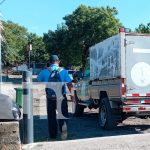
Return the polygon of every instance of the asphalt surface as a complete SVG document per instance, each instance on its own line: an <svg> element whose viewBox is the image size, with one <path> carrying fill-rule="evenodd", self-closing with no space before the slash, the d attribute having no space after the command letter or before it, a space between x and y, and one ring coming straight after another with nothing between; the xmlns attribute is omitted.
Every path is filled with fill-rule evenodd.
<svg viewBox="0 0 150 150"><path fill-rule="evenodd" d="M77 140L68 141L54 142L47 142L31 144L23 146L23 150L50 150L48 149L55 150L150 150L150 134L146 134L142 135L136 134L138 135L130 135L118 136L106 137L96 138Z"/></svg>
<svg viewBox="0 0 150 150"><path fill-rule="evenodd" d="M97 113L92 113L94 112L90 113L83 113L85 114L81 117L76 118L71 116L70 114L70 116L68 128L68 139L66 140L71 140L82 139L99 137L112 136L124 135L139 134L143 134L150 133L150 118L144 119L142 119L134 117L129 118L122 123L117 126L114 130L104 130L99 127L98 121L98 117ZM40 116L34 116L34 140L35 142L50 141L49 136L48 138L48 133L47 120L46 116L44 116L41 118L38 117ZM57 141L61 141L61 139L59 137L55 140Z"/></svg>

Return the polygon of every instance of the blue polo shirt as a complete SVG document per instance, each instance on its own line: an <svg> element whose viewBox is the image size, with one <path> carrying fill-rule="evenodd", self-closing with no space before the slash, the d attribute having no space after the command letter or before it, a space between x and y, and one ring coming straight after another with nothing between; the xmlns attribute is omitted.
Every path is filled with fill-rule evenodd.
<svg viewBox="0 0 150 150"><path fill-rule="evenodd" d="M47 83L49 79L50 73L51 72L47 69L43 69L39 74L37 78L37 79L39 82L43 82ZM62 82L68 83L72 81L71 77L69 75L67 70L62 68L59 73L61 79L61 83ZM50 66L52 70L57 70L59 68L58 64L53 64L51 65Z"/></svg>

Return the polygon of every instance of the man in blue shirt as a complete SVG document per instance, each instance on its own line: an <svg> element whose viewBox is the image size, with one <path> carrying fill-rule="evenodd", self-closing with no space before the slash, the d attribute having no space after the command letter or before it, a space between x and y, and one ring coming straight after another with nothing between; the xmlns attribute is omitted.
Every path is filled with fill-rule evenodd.
<svg viewBox="0 0 150 150"><path fill-rule="evenodd" d="M47 104L48 125L49 129L49 134L50 138L56 138L57 136L58 130L58 126L61 133L61 135L63 139L67 138L67 124L68 112L68 108L66 94L66 83L68 87L69 86L72 86L71 82L72 80L68 73L68 71L63 68L59 67L59 63L60 63L59 59L57 55L51 55L50 58L50 67L46 68L40 72L37 78L38 81L41 82L47 83L52 87L51 85L54 84L51 82L55 82L56 85L56 81L51 80L53 79L52 74L54 74L54 71L57 71L59 76L60 83L62 83L62 88L56 89L58 88L53 87L53 89L51 89L47 86L46 90ZM58 119L58 122L56 119L56 110L59 100L58 102L57 95L58 91L56 90L61 90L61 92L63 96L63 101L61 101L61 109L63 117L63 119Z"/></svg>

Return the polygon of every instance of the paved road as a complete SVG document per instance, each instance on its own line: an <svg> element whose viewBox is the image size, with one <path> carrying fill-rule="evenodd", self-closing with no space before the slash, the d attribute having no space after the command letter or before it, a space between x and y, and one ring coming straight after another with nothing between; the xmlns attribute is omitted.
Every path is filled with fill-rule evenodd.
<svg viewBox="0 0 150 150"><path fill-rule="evenodd" d="M109 130L111 131L103 130L101 129L98 124L98 117L97 113L94 112L96 111L91 111L89 112L85 112L83 116L81 117L75 118L70 115L69 126L69 133L68 140L84 139L89 138L101 137L110 136L126 135L137 134L143 134L150 133L150 118L145 119L141 119L134 117L129 118L123 122L124 123L118 125L115 130ZM48 135L47 120L46 116L45 115L43 116L34 116L34 136L35 142L49 141ZM59 137L57 140L58 141L60 141Z"/></svg>
<svg viewBox="0 0 150 150"><path fill-rule="evenodd" d="M80 140L65 141L57 142L47 142L32 144L24 146L23 145L23 150L50 150L48 149L55 150L150 150L150 134L145 134L141 135L137 134L138 135L132 135L116 136L108 137L96 138Z"/></svg>

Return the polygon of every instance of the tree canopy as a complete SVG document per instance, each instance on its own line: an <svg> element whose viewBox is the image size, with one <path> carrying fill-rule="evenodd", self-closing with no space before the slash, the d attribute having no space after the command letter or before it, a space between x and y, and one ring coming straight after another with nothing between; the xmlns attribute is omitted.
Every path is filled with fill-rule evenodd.
<svg viewBox="0 0 150 150"><path fill-rule="evenodd" d="M31 43L32 44L31 59L32 61L40 63L41 62L47 62L48 60L48 56L49 56L46 50L45 45L43 41L43 37L40 37L38 36L34 33L28 33L27 38L28 36L28 43ZM24 56L26 56L26 60L28 60L28 55L26 52L27 55Z"/></svg>
<svg viewBox="0 0 150 150"><path fill-rule="evenodd" d="M22 62L24 59L23 51L24 51L26 43L27 43L27 29L23 27L18 25L19 24L14 23L11 21L6 21L8 22L3 22L4 29L4 33L3 34L5 39L2 46L2 59L4 63L13 63L15 61Z"/></svg>
<svg viewBox="0 0 150 150"><path fill-rule="evenodd" d="M3 35L5 39L3 43L2 44L2 60L4 64L10 64L27 62L28 60L28 55L27 46L30 40L32 43L33 50L31 52L31 61L33 61L42 62L47 61L48 53L46 52L45 45L43 41L43 37L40 37L35 34L31 33L28 32L26 28L15 23L11 21L8 21L4 22L3 20L4 32L3 30Z"/></svg>
<svg viewBox="0 0 150 150"><path fill-rule="evenodd" d="M58 25L55 31L50 30L41 37L33 33L29 33L26 28L15 23L11 21L3 21L4 30L3 33L5 40L2 44L2 60L4 64L8 64L18 62L16 63L28 62L28 56L27 46L30 41L32 44L33 49L31 52L31 61L38 62L47 62L49 55L53 54L57 54L60 58L63 66L80 66L84 67L87 58L89 54L89 47L104 40L105 39L118 33L118 30L121 25L120 21L116 18L117 12L116 8L104 7L92 7L81 5L70 14L64 16L64 23ZM141 24L135 29L136 32L145 33L150 33L150 23L145 24L147 25Z"/></svg>
<svg viewBox="0 0 150 150"><path fill-rule="evenodd" d="M63 18L65 22L64 24L59 26L56 31L50 31L46 34L44 34L44 38L43 38L46 45L46 47L50 54L55 53L61 55L64 64L67 65L81 65L84 67L86 59L88 55L89 47L96 43L97 43L117 33L118 33L118 29L120 25L120 21L116 18L117 12L118 11L114 8L106 7L107 8L102 7L96 8L98 7L88 7L84 5L80 5L72 14L68 15Z"/></svg>
<svg viewBox="0 0 150 150"><path fill-rule="evenodd" d="M150 33L150 23L147 23L147 25L141 24L137 27L139 28L134 29L137 31L135 32L144 33Z"/></svg>

